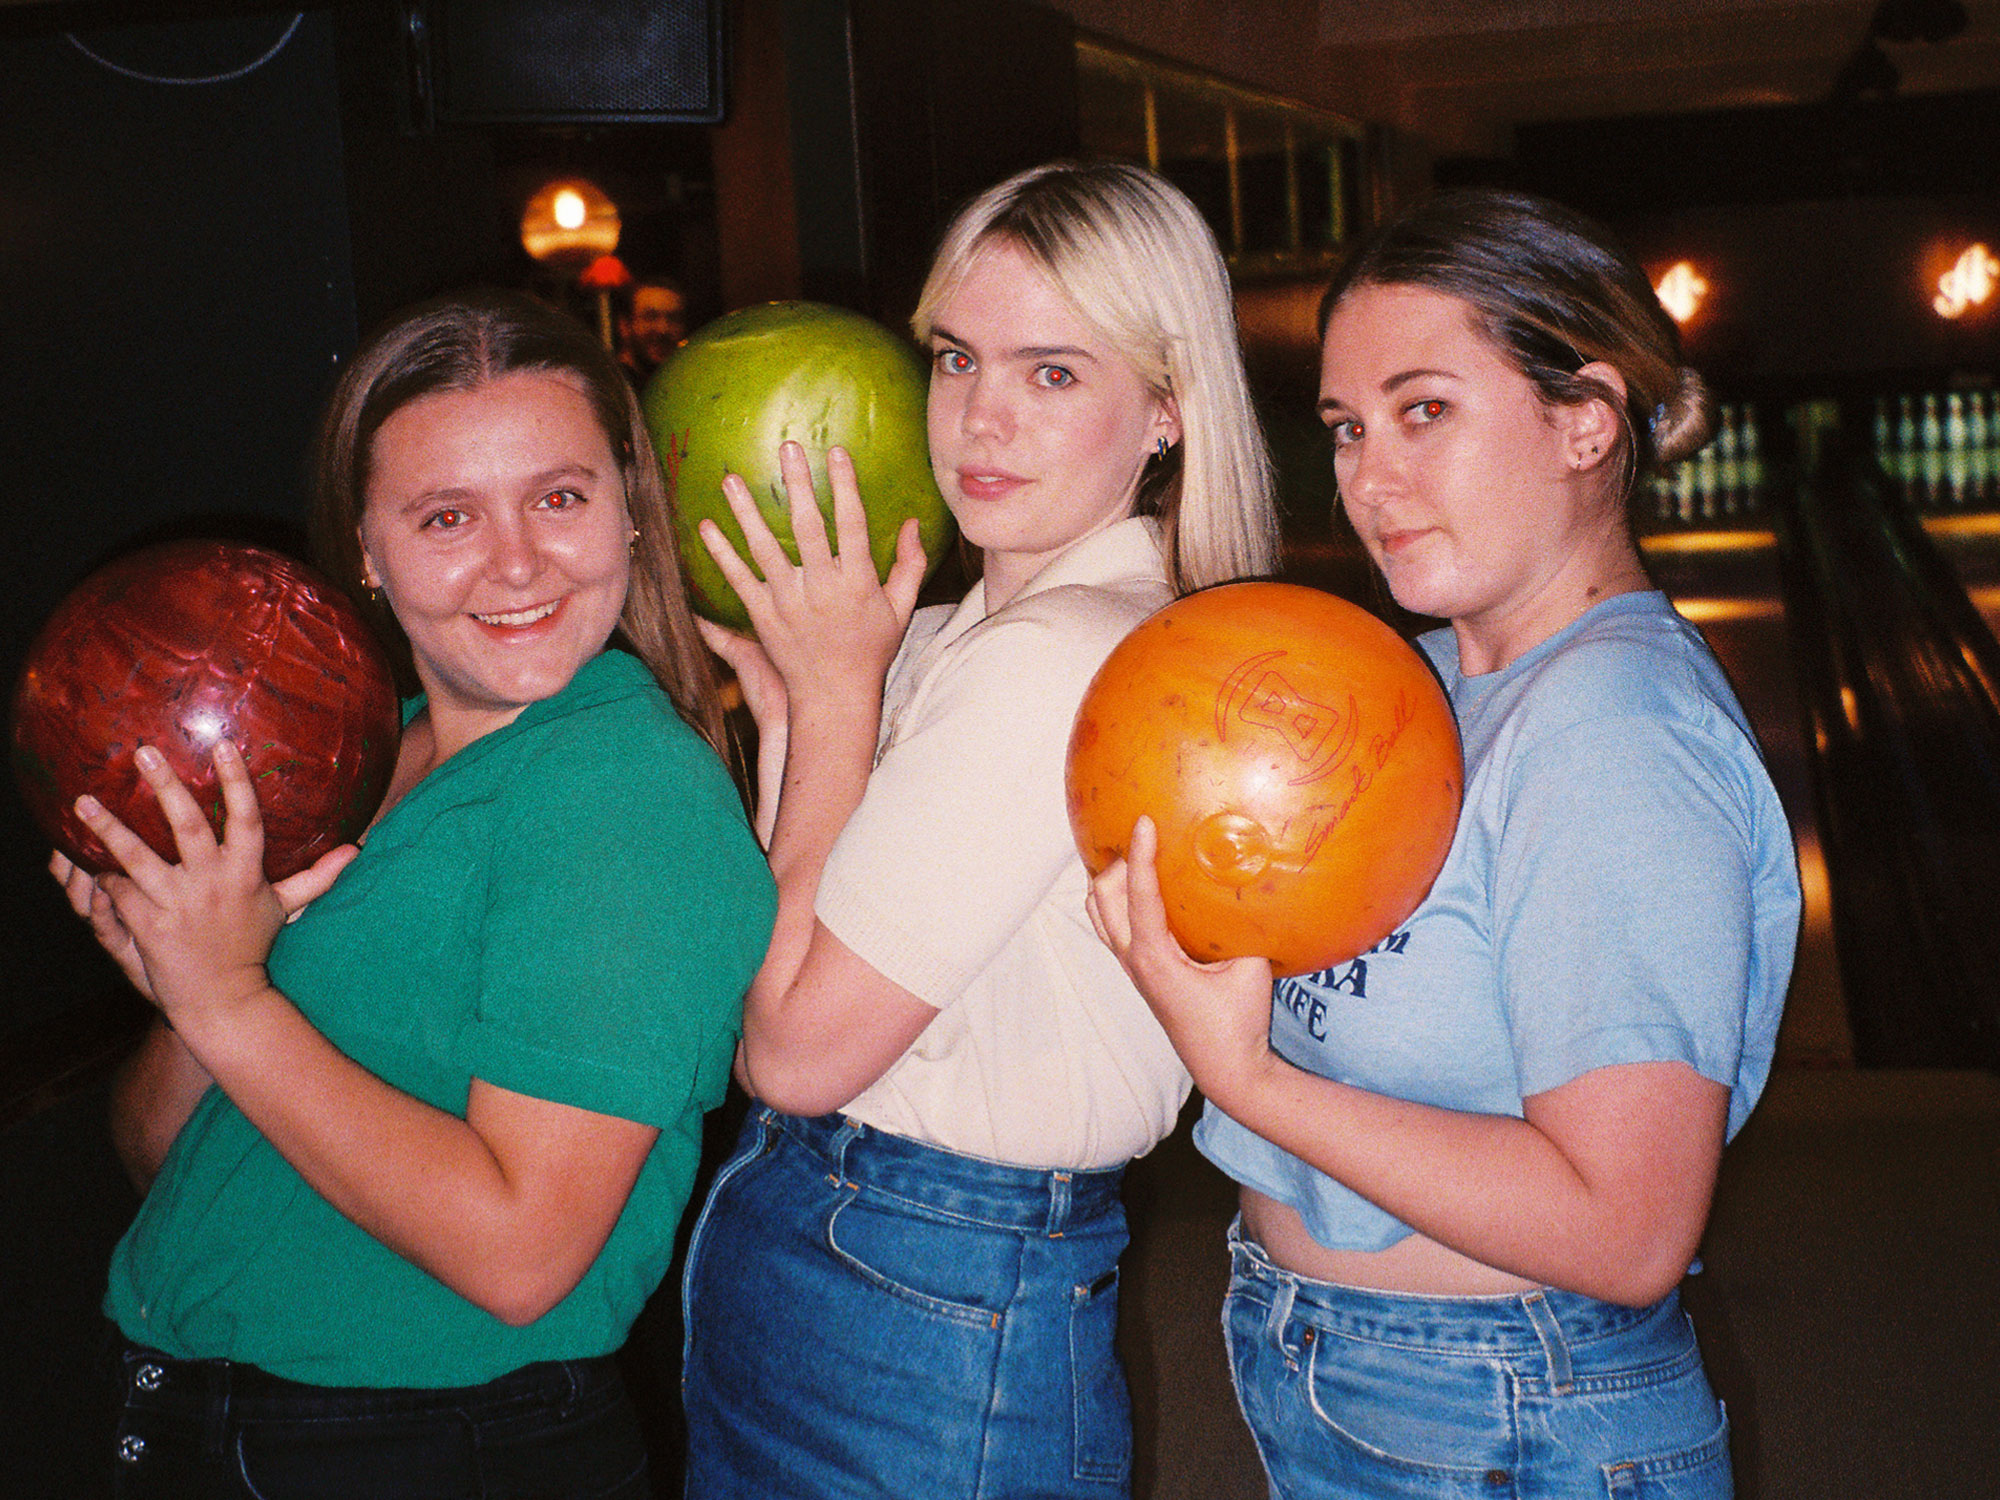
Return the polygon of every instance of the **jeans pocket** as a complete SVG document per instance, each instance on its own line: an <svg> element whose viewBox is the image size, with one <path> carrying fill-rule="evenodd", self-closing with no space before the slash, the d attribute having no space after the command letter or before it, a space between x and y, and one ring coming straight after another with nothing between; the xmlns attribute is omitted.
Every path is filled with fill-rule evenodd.
<svg viewBox="0 0 2000 1500"><path fill-rule="evenodd" d="M1719 1429L1700 1443L1680 1451L1605 1464L1603 1470L1608 1500L1728 1500L1733 1494L1733 1478L1729 1450L1729 1429L1726 1412L1722 1412Z"/></svg>
<svg viewBox="0 0 2000 1500"><path fill-rule="evenodd" d="M824 1234L827 1249L849 1272L871 1286L938 1318L983 1329L997 1329L1015 1286L1016 1249L1008 1236L938 1215L909 1212L866 1190L848 1189L826 1215Z"/></svg>
<svg viewBox="0 0 2000 1500"><path fill-rule="evenodd" d="M1129 1391L1115 1351L1119 1272L1115 1267L1093 1284L1074 1288L1071 1300L1070 1341L1074 1447L1074 1475L1078 1480L1123 1484L1128 1480L1132 1461L1132 1433Z"/></svg>

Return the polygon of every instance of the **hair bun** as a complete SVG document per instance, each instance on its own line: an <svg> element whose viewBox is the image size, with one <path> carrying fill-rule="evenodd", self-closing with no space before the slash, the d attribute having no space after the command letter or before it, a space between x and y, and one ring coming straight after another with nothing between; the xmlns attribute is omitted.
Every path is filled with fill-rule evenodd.
<svg viewBox="0 0 2000 1500"><path fill-rule="evenodd" d="M1654 411L1651 436L1656 462L1664 466L1694 455L1708 442L1716 427L1716 408L1712 395L1700 374L1691 367L1683 365L1676 370L1676 385Z"/></svg>

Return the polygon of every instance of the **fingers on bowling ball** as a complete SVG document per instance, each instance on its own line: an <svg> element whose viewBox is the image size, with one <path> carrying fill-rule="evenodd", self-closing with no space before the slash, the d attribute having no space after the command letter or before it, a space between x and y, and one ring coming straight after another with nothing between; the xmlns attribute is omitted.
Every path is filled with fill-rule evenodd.
<svg viewBox="0 0 2000 1500"><path fill-rule="evenodd" d="M264 548L219 541L168 543L129 554L92 574L59 605L32 645L12 702L12 756L25 803L53 844L80 868L98 874L114 867L107 849L75 813L76 797L89 793L165 860L178 858L172 830L133 755L139 744L155 745L220 837L224 810L215 764L215 746L226 738L240 751L265 830L264 867L269 879L281 879L361 834L388 787L401 725L390 667L365 620L337 588L304 565Z"/></svg>

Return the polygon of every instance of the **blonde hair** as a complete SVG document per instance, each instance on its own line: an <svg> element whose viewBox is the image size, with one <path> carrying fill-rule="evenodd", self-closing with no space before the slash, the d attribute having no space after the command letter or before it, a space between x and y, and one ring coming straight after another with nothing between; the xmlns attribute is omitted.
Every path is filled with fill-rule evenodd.
<svg viewBox="0 0 2000 1500"><path fill-rule="evenodd" d="M944 236L911 321L918 340L929 342L937 315L981 252L999 241L1019 249L1133 368L1155 394L1177 402L1182 440L1148 463L1139 483L1134 509L1161 518L1169 577L1177 595L1234 578L1270 573L1276 564L1278 534L1271 466L1245 376L1226 268L1208 226L1184 194L1153 172L1125 164L1056 163L1023 171L985 192L960 212Z"/></svg>
<svg viewBox="0 0 2000 1500"><path fill-rule="evenodd" d="M428 302L401 314L364 343L345 371L323 415L317 440L311 529L315 553L322 566L359 601L408 668L408 642L390 610L369 596L358 532L366 501L375 435L392 414L412 402L439 392L472 390L520 370L564 376L578 383L621 466L627 510L635 530L630 582L618 629L625 645L642 660L683 718L728 760L730 755L718 690L708 653L693 623L682 578L673 508L637 399L613 358L577 320L520 294L478 291Z"/></svg>

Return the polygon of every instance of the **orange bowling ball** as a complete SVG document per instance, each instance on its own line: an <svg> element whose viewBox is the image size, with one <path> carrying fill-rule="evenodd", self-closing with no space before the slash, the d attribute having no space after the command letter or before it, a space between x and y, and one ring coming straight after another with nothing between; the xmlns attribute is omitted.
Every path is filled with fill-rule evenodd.
<svg viewBox="0 0 2000 1500"><path fill-rule="evenodd" d="M1147 814L1159 829L1158 872L1172 932L1190 956L1203 961L1261 954L1280 976L1316 972L1368 951L1416 909L1443 863L1454 833L1463 789L1463 765L1454 719L1441 687L1421 655L1379 619L1335 596L1298 585L1248 581L1180 598L1143 622L1104 662L1080 705L1068 750L1067 795L1071 825L1085 863L1094 875L1125 854L1135 820Z"/></svg>

